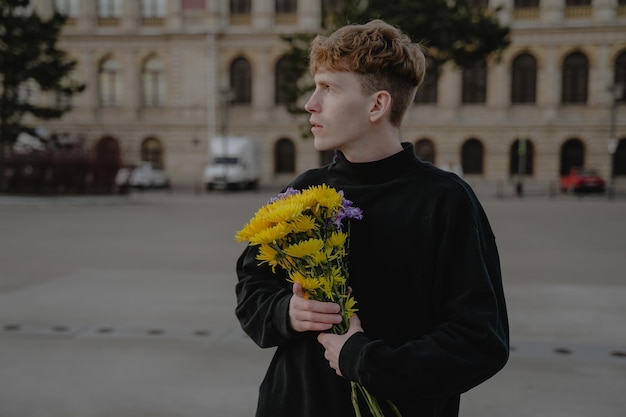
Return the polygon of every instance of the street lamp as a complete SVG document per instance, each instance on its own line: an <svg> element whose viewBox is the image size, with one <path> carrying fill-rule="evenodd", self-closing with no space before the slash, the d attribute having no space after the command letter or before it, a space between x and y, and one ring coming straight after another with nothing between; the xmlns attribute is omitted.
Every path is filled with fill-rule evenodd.
<svg viewBox="0 0 626 417"><path fill-rule="evenodd" d="M611 94L612 102L611 102L610 125L610 129L608 143L608 149L611 161L610 174L610 181L608 193L608 196L611 200L614 196L615 178L615 153L617 149L618 143L616 136L616 128L617 106L618 101L621 99L624 93L624 85L621 83L616 83L609 87Z"/></svg>

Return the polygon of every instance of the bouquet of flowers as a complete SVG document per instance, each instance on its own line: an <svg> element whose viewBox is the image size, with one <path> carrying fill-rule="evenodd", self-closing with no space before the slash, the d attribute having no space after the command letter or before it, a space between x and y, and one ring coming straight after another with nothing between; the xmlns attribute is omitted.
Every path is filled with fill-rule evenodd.
<svg viewBox="0 0 626 417"><path fill-rule="evenodd" d="M260 208L253 217L235 236L237 241L259 246L257 260L270 265L274 272L278 266L288 273L288 281L300 284L304 290L306 298L322 301L338 303L343 321L333 326L331 332L335 334L345 334L348 330L350 317L357 311L355 299L350 295L347 282L348 278L347 258L349 242L350 219L362 220L362 210L354 206L350 200L345 199L342 192L323 184L318 186L313 186L301 191L290 188L273 198L265 205ZM352 394L352 401L357 417L361 416L357 396L358 391L362 394L366 401L370 410L375 417L384 417L378 401L358 382L351 382ZM392 402L388 403L397 415L401 415Z"/></svg>

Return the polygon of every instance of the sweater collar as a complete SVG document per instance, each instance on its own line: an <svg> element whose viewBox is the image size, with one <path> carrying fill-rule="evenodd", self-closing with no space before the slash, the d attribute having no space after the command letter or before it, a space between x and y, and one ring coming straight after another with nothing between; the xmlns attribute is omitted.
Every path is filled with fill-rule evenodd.
<svg viewBox="0 0 626 417"><path fill-rule="evenodd" d="M372 162L362 163L353 163L347 160L344 154L340 151L336 151L333 163L329 166L329 171L336 176L351 179L351 182L383 183L401 176L409 170L417 161L412 144L407 142L402 143L403 150L386 158Z"/></svg>

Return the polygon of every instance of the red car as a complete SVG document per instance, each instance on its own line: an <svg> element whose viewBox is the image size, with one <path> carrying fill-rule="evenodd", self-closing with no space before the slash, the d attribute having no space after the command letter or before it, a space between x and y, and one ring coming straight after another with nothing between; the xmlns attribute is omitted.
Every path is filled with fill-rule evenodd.
<svg viewBox="0 0 626 417"><path fill-rule="evenodd" d="M562 177L560 181L561 189L564 192L571 192L578 193L587 192L604 193L606 188L606 182L596 171L579 167L575 167L571 169L569 174Z"/></svg>

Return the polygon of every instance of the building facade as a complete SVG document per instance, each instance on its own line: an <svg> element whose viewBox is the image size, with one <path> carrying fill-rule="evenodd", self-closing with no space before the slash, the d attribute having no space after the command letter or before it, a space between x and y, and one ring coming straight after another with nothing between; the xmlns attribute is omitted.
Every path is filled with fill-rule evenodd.
<svg viewBox="0 0 626 417"><path fill-rule="evenodd" d="M43 15L57 9L70 16L59 43L79 64L75 78L86 83L86 91L72 99L73 110L57 121L37 122L54 132L83 136L94 150L106 143L118 149L124 164L148 160L166 169L175 186L200 185L202 168L209 160L208 139L222 135L252 136L262 140L262 184L282 185L296 174L325 162L328 156L319 154L302 134L308 126L307 116L295 116L286 112L281 86L281 59L289 47L280 36L296 33L319 33L322 0L34 0L34 4ZM511 28L511 44L501 56L464 69L447 62L442 68L432 68L404 122L403 139L414 143L419 156L440 166L451 164L461 168L468 181L513 183L523 176L526 182L551 183L572 166L581 165L598 170L604 176L626 177L626 112L624 86L626 82L626 0L490 0L501 22Z"/></svg>

